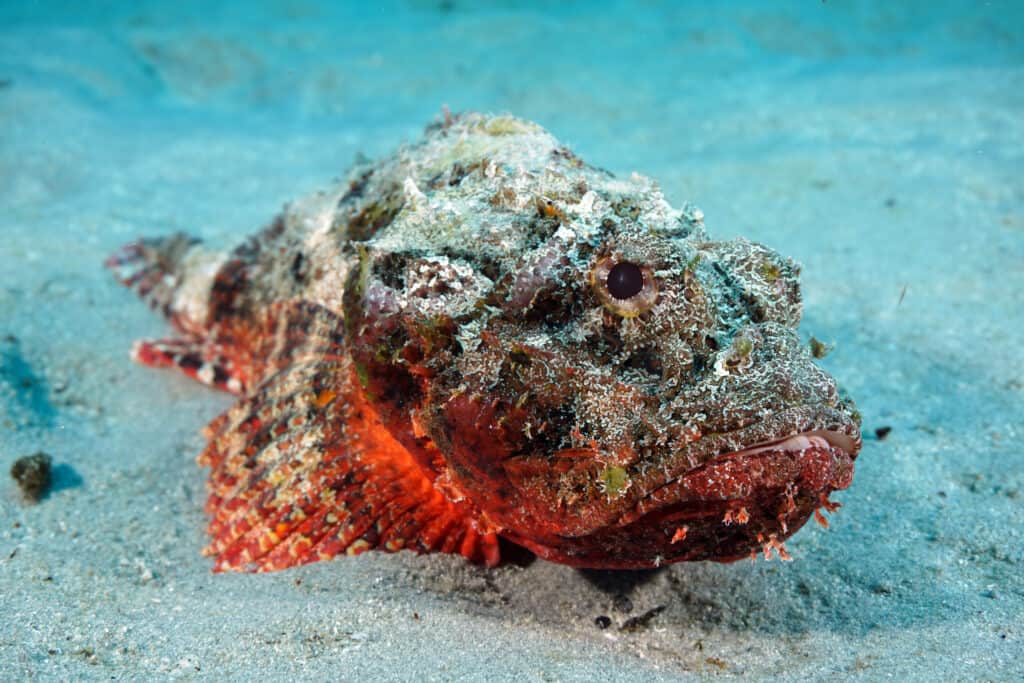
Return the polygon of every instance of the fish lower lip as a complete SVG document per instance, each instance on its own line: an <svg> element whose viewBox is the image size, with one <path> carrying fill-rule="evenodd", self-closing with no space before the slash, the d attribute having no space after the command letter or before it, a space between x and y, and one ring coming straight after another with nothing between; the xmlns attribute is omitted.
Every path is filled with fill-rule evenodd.
<svg viewBox="0 0 1024 683"><path fill-rule="evenodd" d="M624 526L635 521L641 517L679 502L681 494L685 503L699 502L709 509L718 509L713 506L745 500L751 493L718 491L714 492L684 491L680 488L687 479L699 486L711 485L714 476L693 479L700 471L705 473L730 461L750 461L773 457L772 453L783 453L802 463L806 457L813 470L825 478L812 485L813 490L821 493L846 488L849 484L834 479L836 472L831 471L823 472L813 464L823 452L832 452L832 463L845 461L850 470L843 475L845 479L852 479L852 464L861 446L856 436L834 430L817 428L792 433L788 436L753 443L737 450L724 451L679 474L666 479L639 500L634 508L620 516L616 522L616 526ZM721 481L728 483L728 475Z"/></svg>

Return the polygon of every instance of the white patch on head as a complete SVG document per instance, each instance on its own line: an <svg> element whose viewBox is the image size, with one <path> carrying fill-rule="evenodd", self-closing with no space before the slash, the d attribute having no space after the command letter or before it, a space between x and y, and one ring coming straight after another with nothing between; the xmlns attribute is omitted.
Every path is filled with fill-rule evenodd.
<svg viewBox="0 0 1024 683"><path fill-rule="evenodd" d="M576 232L567 224L561 223L553 236L568 245L576 241Z"/></svg>
<svg viewBox="0 0 1024 683"><path fill-rule="evenodd" d="M578 203L571 207L571 209L578 213L582 217L589 217L593 210L596 201L598 197L596 193L592 191L587 191L583 196Z"/></svg>
<svg viewBox="0 0 1024 683"><path fill-rule="evenodd" d="M479 274L469 265L457 260L451 260L446 255L423 260L407 270L405 296L398 303L403 309L412 304L421 315L428 316L444 314L454 316L468 312L492 285L489 279Z"/></svg>
<svg viewBox="0 0 1024 683"><path fill-rule="evenodd" d="M403 184L403 189L405 196L406 203L413 205L426 198L424 194L418 187L415 181L412 177L406 177Z"/></svg>

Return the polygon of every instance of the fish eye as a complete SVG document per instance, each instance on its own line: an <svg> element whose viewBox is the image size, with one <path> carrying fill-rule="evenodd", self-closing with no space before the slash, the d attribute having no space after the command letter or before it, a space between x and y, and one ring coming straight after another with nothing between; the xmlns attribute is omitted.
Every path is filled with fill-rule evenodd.
<svg viewBox="0 0 1024 683"><path fill-rule="evenodd" d="M609 293L613 297L620 300L626 300L640 293L644 285L644 273L636 264L628 262L621 262L612 267L606 278L606 286Z"/></svg>
<svg viewBox="0 0 1024 683"><path fill-rule="evenodd" d="M650 268L625 260L618 260L612 257L606 257L599 260L591 270L589 279L592 287L604 306L621 317L629 318L638 316L650 309L656 301L658 292L657 285Z"/></svg>

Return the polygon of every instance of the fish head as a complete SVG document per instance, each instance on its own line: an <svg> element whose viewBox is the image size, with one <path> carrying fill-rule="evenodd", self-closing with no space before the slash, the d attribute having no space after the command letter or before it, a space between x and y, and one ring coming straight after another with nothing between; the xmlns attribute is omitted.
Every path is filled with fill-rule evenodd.
<svg viewBox="0 0 1024 683"><path fill-rule="evenodd" d="M350 274L345 294L346 323L359 378L390 429L437 468L436 486L478 511L481 524L551 560L586 567L637 568L684 560L732 560L781 543L823 505L831 508L828 493L849 486L860 442L859 415L798 337L801 306L798 264L767 247L742 239L710 241L697 209L668 210L658 194L642 188L631 194L576 197L576 204L549 209L543 203L496 217L489 230L478 223L428 238L407 227L390 230L360 246L359 264Z"/></svg>

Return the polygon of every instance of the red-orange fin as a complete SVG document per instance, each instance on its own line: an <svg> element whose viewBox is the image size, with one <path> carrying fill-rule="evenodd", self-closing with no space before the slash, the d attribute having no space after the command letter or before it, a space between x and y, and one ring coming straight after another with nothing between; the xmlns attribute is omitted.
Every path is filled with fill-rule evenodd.
<svg viewBox="0 0 1024 683"><path fill-rule="evenodd" d="M160 368L170 367L201 383L236 394L244 394L247 389L300 357L331 358L344 353L344 328L341 320L321 307L308 301L296 299L274 303L262 314L251 320L229 320L202 333L157 340L139 340L134 344L131 354L134 360L149 367Z"/></svg>
<svg viewBox="0 0 1024 683"><path fill-rule="evenodd" d="M138 340L133 347L131 355L135 361L149 367L171 367L177 369L187 376L206 385L237 394L244 390L245 377L230 356L221 352L217 345L194 338L171 338L158 340Z"/></svg>
<svg viewBox="0 0 1024 683"><path fill-rule="evenodd" d="M433 484L434 474L428 471L382 426L374 409L366 400L347 356L338 352L336 341L323 333L335 327L325 322L331 313L304 309L319 321L301 327L312 333L306 344L292 349L289 365L273 373L239 403L211 423L206 430L210 442L198 461L211 467L207 508L211 541L205 552L215 557L215 571L271 571L371 549L456 552L472 560L493 565L498 561L497 536L479 530L469 511L452 503Z"/></svg>

